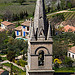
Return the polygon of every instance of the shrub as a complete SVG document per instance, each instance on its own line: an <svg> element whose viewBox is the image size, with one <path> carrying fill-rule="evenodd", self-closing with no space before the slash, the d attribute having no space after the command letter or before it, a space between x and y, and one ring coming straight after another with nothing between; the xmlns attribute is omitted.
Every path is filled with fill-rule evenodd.
<svg viewBox="0 0 75 75"><path fill-rule="evenodd" d="M65 58L63 61L63 65L66 67L72 67L73 60L70 59L72 58L66 57Z"/></svg>
<svg viewBox="0 0 75 75"><path fill-rule="evenodd" d="M18 61L17 60L17 64L23 67L25 67L26 64L27 66L27 62L21 59Z"/></svg>

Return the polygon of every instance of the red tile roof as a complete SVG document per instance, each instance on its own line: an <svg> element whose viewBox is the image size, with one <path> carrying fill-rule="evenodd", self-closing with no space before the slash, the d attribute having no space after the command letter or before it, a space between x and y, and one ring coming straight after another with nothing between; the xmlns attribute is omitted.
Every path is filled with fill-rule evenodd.
<svg viewBox="0 0 75 75"><path fill-rule="evenodd" d="M30 21L25 21L25 22L20 25L26 26L30 26Z"/></svg>
<svg viewBox="0 0 75 75"><path fill-rule="evenodd" d="M0 75L5 71L2 69L0 69Z"/></svg>
<svg viewBox="0 0 75 75"><path fill-rule="evenodd" d="M74 46L70 48L69 51L73 53L75 53L75 46Z"/></svg>
<svg viewBox="0 0 75 75"><path fill-rule="evenodd" d="M22 30L22 26L19 26L14 29L17 30L21 31Z"/></svg>
<svg viewBox="0 0 75 75"><path fill-rule="evenodd" d="M65 33L66 32L73 31L71 32L75 31L75 27L69 25L65 25L67 26L63 26L65 27L63 29Z"/></svg>
<svg viewBox="0 0 75 75"><path fill-rule="evenodd" d="M4 21L0 23L3 24L6 26L11 25L15 25L12 23L7 21Z"/></svg>

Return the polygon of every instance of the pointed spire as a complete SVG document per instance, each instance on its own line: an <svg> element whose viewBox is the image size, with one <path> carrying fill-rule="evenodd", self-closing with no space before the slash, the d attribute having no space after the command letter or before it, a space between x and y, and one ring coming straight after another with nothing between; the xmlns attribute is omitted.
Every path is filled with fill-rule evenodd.
<svg viewBox="0 0 75 75"><path fill-rule="evenodd" d="M32 21L31 33L31 40L34 40L32 41L36 40L35 37L34 27L34 23Z"/></svg>
<svg viewBox="0 0 75 75"><path fill-rule="evenodd" d="M29 36L31 39L31 34L32 30L31 32L32 28L32 18L30 18L30 23L29 32Z"/></svg>
<svg viewBox="0 0 75 75"><path fill-rule="evenodd" d="M35 34L37 30L38 27L38 31L42 31L39 29L43 29L44 30L46 22L44 21L46 21L45 10L44 0L37 0L35 12L34 19L34 24Z"/></svg>
<svg viewBox="0 0 75 75"><path fill-rule="evenodd" d="M51 27L50 22L49 20L49 24L48 31L47 39L48 41L51 37Z"/></svg>

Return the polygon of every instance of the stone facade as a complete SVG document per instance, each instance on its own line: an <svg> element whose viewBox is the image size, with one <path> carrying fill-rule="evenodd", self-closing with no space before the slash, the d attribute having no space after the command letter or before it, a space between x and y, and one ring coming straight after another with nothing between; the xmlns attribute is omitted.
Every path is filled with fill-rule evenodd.
<svg viewBox="0 0 75 75"><path fill-rule="evenodd" d="M51 37L51 33L50 22L48 25L46 18L45 11L44 0L37 0L35 12L34 21L33 23L31 19L30 34L30 40L28 42L29 46L28 49L28 65L26 67L26 75L53 75L54 70L52 70L52 47L53 41Z"/></svg>

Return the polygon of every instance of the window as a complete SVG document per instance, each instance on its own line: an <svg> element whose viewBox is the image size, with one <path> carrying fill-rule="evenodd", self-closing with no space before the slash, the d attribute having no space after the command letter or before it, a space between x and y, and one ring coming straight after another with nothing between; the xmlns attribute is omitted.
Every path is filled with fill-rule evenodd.
<svg viewBox="0 0 75 75"><path fill-rule="evenodd" d="M27 27L27 31L29 31L29 27Z"/></svg>
<svg viewBox="0 0 75 75"><path fill-rule="evenodd" d="M25 29L25 26L22 27Z"/></svg>
<svg viewBox="0 0 75 75"><path fill-rule="evenodd" d="M27 31L27 36L29 34Z"/></svg>
<svg viewBox="0 0 75 75"><path fill-rule="evenodd" d="M72 55L72 58L74 58L74 55Z"/></svg>
<svg viewBox="0 0 75 75"><path fill-rule="evenodd" d="M69 52L69 56L70 58L70 54Z"/></svg>
<svg viewBox="0 0 75 75"><path fill-rule="evenodd" d="M39 50L38 62L38 66L43 66L44 64L44 51L42 49L40 52Z"/></svg>
<svg viewBox="0 0 75 75"><path fill-rule="evenodd" d="M25 36L25 32L23 32L23 36Z"/></svg>
<svg viewBox="0 0 75 75"><path fill-rule="evenodd" d="M17 37L19 35L19 31L17 31Z"/></svg>

